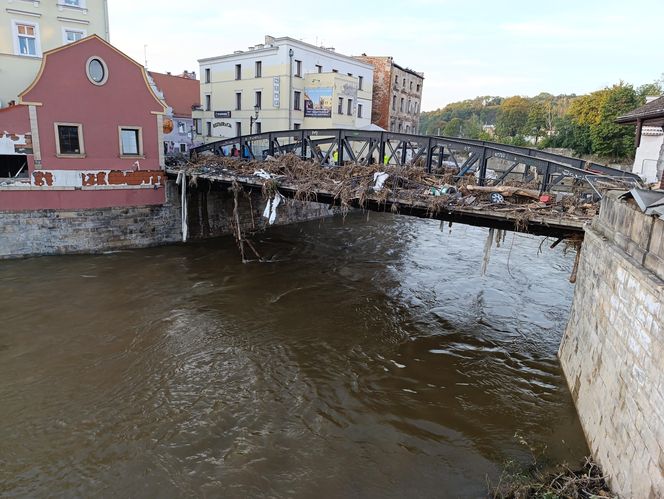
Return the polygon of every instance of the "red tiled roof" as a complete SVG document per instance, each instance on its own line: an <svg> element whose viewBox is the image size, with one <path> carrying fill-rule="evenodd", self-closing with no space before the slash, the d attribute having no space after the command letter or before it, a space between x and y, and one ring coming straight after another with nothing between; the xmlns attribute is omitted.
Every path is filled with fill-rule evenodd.
<svg viewBox="0 0 664 499"><path fill-rule="evenodd" d="M156 85L163 94L167 105L173 108L173 115L176 117L192 117L192 106L200 104L200 93L199 80L153 72L149 72Z"/></svg>

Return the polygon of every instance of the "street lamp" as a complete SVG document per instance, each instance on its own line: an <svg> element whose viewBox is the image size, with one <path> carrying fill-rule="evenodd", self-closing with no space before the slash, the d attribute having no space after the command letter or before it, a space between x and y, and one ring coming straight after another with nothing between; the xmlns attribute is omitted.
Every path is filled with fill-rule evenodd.
<svg viewBox="0 0 664 499"><path fill-rule="evenodd" d="M250 135L253 134L253 124L257 121L260 109L260 105L255 105L254 108L254 115L250 117L250 127L249 132L250 130Z"/></svg>

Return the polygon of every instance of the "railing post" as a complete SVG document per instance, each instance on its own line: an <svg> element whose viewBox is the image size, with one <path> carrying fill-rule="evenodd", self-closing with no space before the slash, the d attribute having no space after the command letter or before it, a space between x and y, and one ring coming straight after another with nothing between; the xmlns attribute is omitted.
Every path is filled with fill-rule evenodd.
<svg viewBox="0 0 664 499"><path fill-rule="evenodd" d="M337 150L338 156L337 160L338 166L344 165L343 164L343 155L344 157L343 151L344 153L343 146L343 139L344 141L342 129L341 131L340 129L337 134Z"/></svg>
<svg viewBox="0 0 664 499"><path fill-rule="evenodd" d="M305 133L303 128L300 133L301 135L300 139L301 143L301 157L302 159L306 159L307 155L307 148L305 138Z"/></svg>
<svg viewBox="0 0 664 499"><path fill-rule="evenodd" d="M405 166L406 164L407 145L407 141L403 140L405 141L402 141L402 145L401 162L401 166Z"/></svg>
<svg viewBox="0 0 664 499"><path fill-rule="evenodd" d="M481 154L479 168L479 177L478 184L481 186L485 185L486 177L486 172L487 168L488 158L486 158L486 148L483 148Z"/></svg>
<svg viewBox="0 0 664 499"><path fill-rule="evenodd" d="M444 158L444 147L443 145L439 145L438 168L441 169L443 164Z"/></svg>
<svg viewBox="0 0 664 499"><path fill-rule="evenodd" d="M432 137L429 137L428 140L427 148L426 169L427 173L431 173L432 170L433 156Z"/></svg>
<svg viewBox="0 0 664 499"><path fill-rule="evenodd" d="M274 140L272 132L268 133L269 146L268 147L268 153L270 156L274 156Z"/></svg>
<svg viewBox="0 0 664 499"><path fill-rule="evenodd" d="M378 164L380 164L384 165L385 147L385 143L384 132L380 132L380 136L379 141L380 139L379 151L379 155Z"/></svg>
<svg viewBox="0 0 664 499"><path fill-rule="evenodd" d="M551 165L550 162L547 162L545 173L543 177L541 186L540 193L541 194L547 190L549 182L550 169Z"/></svg>

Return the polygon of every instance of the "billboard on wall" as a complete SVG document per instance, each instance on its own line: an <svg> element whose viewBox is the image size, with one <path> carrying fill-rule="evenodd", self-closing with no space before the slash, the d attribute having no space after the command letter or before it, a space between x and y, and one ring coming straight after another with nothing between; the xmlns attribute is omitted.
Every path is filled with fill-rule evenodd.
<svg viewBox="0 0 664 499"><path fill-rule="evenodd" d="M304 117L330 118L332 114L332 105L333 87L318 87L316 88L305 88L304 101Z"/></svg>

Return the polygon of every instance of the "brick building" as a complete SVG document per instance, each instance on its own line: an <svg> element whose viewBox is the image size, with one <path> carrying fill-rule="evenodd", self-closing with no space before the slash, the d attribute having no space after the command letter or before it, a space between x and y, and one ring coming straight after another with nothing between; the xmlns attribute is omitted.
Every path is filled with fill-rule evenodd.
<svg viewBox="0 0 664 499"><path fill-rule="evenodd" d="M423 74L401 66L395 63L392 57L370 56L364 54L355 58L374 66L373 104L372 111L372 123L390 131L416 134L419 133L419 123L424 76Z"/></svg>

